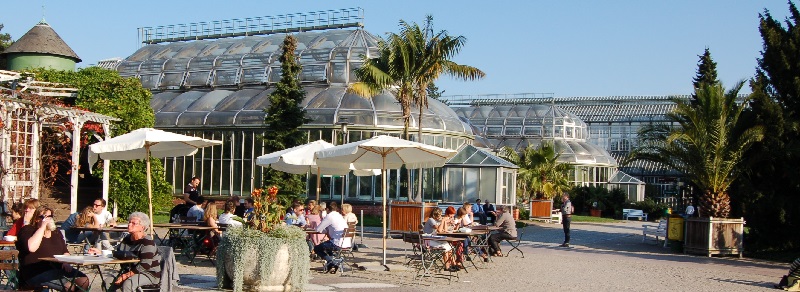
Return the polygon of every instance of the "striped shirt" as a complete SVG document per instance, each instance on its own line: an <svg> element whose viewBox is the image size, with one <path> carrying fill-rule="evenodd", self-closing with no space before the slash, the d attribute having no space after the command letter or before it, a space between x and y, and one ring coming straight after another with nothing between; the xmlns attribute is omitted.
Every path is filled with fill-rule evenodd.
<svg viewBox="0 0 800 292"><path fill-rule="evenodd" d="M791 265L790 269L789 276L796 277L800 277L800 258L797 258Z"/></svg>
<svg viewBox="0 0 800 292"><path fill-rule="evenodd" d="M154 283L158 283L161 275L161 269L160 265L161 257L153 240L146 236L144 238L137 240L133 240L130 234L124 238L117 247L117 250L113 252L113 256L118 259L132 259L136 258L140 260L140 262L131 267L131 271L138 274L142 274L148 277Z"/></svg>

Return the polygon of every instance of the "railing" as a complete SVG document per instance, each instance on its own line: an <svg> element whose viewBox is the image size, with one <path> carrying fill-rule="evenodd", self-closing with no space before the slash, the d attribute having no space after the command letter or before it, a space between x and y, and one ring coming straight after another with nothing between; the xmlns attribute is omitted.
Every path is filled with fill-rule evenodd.
<svg viewBox="0 0 800 292"><path fill-rule="evenodd" d="M154 44L158 43L236 37L317 30L351 27L363 27L364 12L361 7L330 10L270 16L223 20L217 21L138 28L139 42L145 44Z"/></svg>
<svg viewBox="0 0 800 292"><path fill-rule="evenodd" d="M662 203L666 205L674 211L672 212L683 213L686 207L694 204L693 197L655 197L654 200L657 203Z"/></svg>

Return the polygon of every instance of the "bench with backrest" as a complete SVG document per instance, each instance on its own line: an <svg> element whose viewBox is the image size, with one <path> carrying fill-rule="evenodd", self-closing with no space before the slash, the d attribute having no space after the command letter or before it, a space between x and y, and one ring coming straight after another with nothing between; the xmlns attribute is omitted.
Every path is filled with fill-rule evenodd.
<svg viewBox="0 0 800 292"><path fill-rule="evenodd" d="M631 218L637 218L642 219L647 222L648 213L644 213L642 210L634 209L623 209L623 218L624 220L628 220Z"/></svg>
<svg viewBox="0 0 800 292"><path fill-rule="evenodd" d="M666 238L667 234L667 219L660 219L658 226L650 225L643 225L643 237L642 242L646 241L647 236L650 235L655 236L656 242L658 242L660 236L664 241L664 247L668 246Z"/></svg>

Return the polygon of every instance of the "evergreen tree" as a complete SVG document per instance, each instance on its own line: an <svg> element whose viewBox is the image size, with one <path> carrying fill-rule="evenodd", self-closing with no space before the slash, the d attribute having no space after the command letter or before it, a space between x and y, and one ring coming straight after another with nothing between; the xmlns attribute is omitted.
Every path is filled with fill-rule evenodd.
<svg viewBox="0 0 800 292"><path fill-rule="evenodd" d="M263 139L266 153L271 153L300 145L306 142L306 133L299 129L303 124L309 121L305 116L305 112L300 105L306 94L300 85L298 77L302 69L295 54L297 46L297 39L289 34L283 42L282 54L280 58L282 74L281 79L276 85L276 89L270 96L270 104L266 111L267 115L265 119L266 129ZM285 203L304 191L304 185L301 176L287 173L268 168L264 173L263 179L265 186L275 185L279 187L279 195Z"/></svg>
<svg viewBox="0 0 800 292"><path fill-rule="evenodd" d="M696 75L693 80L694 88L700 88L700 83L706 83L710 85L715 85L719 83L717 75L716 64L713 60L710 53L709 48L705 48L704 54L699 56L698 67Z"/></svg>
<svg viewBox="0 0 800 292"><path fill-rule="evenodd" d="M432 83L429 83L426 89L427 95L429 97L433 99L438 100L446 104L449 102L441 100L440 99L445 91L446 90L441 90L435 83L431 82Z"/></svg>
<svg viewBox="0 0 800 292"><path fill-rule="evenodd" d="M800 165L800 83L796 82L800 79L800 29L797 25L800 14L794 4L789 2L790 17L785 20L786 27L772 17L767 9L759 15L760 23L759 30L764 43L755 76L751 81L753 96L746 119L764 126L767 134L761 143L757 144L747 154L748 178L735 185L732 195L735 205L747 219L750 230L746 238L747 244L755 250L778 249L791 249L800 247L800 235L796 231L800 229L800 179L797 175L797 165Z"/></svg>

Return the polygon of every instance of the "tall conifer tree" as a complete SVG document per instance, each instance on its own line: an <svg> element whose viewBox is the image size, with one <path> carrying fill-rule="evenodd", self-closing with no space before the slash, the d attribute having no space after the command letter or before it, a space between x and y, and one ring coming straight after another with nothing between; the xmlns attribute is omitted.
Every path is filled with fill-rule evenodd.
<svg viewBox="0 0 800 292"><path fill-rule="evenodd" d="M270 104L266 111L267 115L265 119L266 129L264 136L265 153L270 153L300 145L306 142L306 133L298 128L308 121L300 104L306 95L300 84L298 77L302 69L295 54L297 46L297 39L289 34L283 42L282 54L280 58L282 74L281 79L276 85L276 90L269 96ZM263 179L265 186L275 185L279 187L280 195L296 195L304 192L304 184L300 175L294 175L269 168L264 171Z"/></svg>

